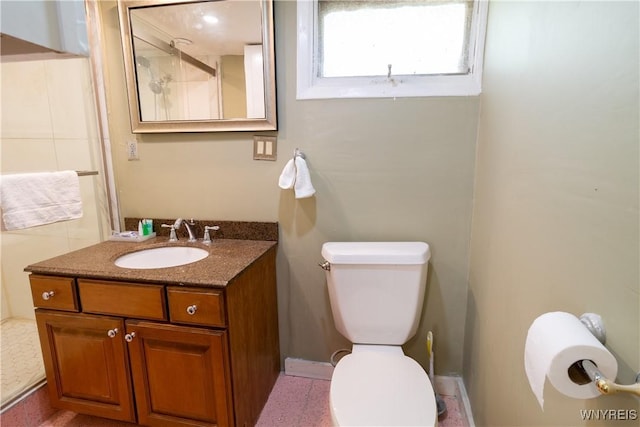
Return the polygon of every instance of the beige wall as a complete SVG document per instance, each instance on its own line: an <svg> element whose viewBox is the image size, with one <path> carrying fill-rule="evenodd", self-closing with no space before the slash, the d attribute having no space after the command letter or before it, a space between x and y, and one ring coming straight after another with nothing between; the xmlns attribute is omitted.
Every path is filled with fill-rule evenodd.
<svg viewBox="0 0 640 427"><path fill-rule="evenodd" d="M426 363L425 339L428 329L434 330L438 372L461 372L467 287L467 273L478 98L387 99L304 101L295 100L296 3L288 1L275 4L279 128L277 162L252 161L252 133L224 133L149 135L139 137L140 161L126 161L125 141L131 136L128 118L115 2L100 2L105 27L111 136L118 192L123 216L147 216L279 221L281 229L278 263L279 306L283 355L327 362L334 350L350 345L334 330L323 271L317 267L322 243L331 240L425 240L433 249L425 311L417 337L407 347L408 353ZM313 199L295 200L291 192L278 189L277 178L297 146L306 153L317 195Z"/></svg>
<svg viewBox="0 0 640 427"><path fill-rule="evenodd" d="M222 102L223 112L222 117L228 119L232 118L247 117L247 104L245 78L244 59L244 55L225 55L221 57L221 82Z"/></svg>
<svg viewBox="0 0 640 427"><path fill-rule="evenodd" d="M610 396L584 401L562 396L547 383L544 413L540 408L526 381L523 365L524 342L529 325L537 316L547 311L596 312L603 316L608 335L607 345L619 359L619 382L630 384L640 368L639 181L639 23L638 2L492 2L490 9L478 147L464 372L477 426L554 426L599 425L581 421L579 409L640 409L639 399L628 396ZM634 422L609 421L602 425L638 425Z"/></svg>
<svg viewBox="0 0 640 427"><path fill-rule="evenodd" d="M322 243L331 240L425 240L433 247L425 309L417 337L406 346L407 353L425 364L424 339L429 328L436 334L436 372L465 374L478 425L581 425L578 408L625 408L638 404L629 397L608 397L586 402L570 400L548 391L546 412L541 412L526 382L522 364L525 331L536 316L549 310L598 311L605 317L611 346L621 361L621 381L631 382L631 371L639 368L638 221L638 12L636 4L495 2L491 5L487 47L485 91L481 98L439 98L296 101L295 96L296 2L276 3L276 51L278 76L279 150L277 162L252 161L252 133L167 134L138 136L140 161L126 161L125 141L132 137L129 125L115 2L101 2L108 64L107 82L114 164L122 215L277 221L281 227L278 266L280 329L283 355L327 362L332 351L350 345L334 330L323 273L317 266ZM306 153L317 195L301 201L277 187L277 177L296 146ZM473 196L478 119L481 127ZM475 197L475 214L472 243L470 237L472 203ZM469 244L474 252L469 270Z"/></svg>

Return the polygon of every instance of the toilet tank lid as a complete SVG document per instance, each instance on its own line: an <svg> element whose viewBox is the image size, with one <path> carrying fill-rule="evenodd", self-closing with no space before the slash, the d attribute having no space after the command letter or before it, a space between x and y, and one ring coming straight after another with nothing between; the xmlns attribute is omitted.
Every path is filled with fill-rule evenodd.
<svg viewBox="0 0 640 427"><path fill-rule="evenodd" d="M430 253L429 244L422 242L328 242L323 244L321 253L325 260L333 264L402 264L406 265L419 264L425 264L430 258Z"/></svg>

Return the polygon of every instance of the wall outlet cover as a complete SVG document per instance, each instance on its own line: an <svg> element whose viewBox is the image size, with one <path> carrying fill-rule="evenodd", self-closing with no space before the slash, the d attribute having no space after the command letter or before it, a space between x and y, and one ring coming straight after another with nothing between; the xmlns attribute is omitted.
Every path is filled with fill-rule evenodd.
<svg viewBox="0 0 640 427"><path fill-rule="evenodd" d="M131 140L127 141L127 156L128 160L139 160L138 148L137 141L135 140Z"/></svg>

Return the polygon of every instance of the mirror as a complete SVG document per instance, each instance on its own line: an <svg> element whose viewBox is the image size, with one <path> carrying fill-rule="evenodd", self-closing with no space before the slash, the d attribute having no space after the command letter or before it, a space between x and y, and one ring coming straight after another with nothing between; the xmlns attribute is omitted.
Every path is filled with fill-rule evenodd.
<svg viewBox="0 0 640 427"><path fill-rule="evenodd" d="M273 0L220 0L206 1L172 0L118 0L118 5L132 133L145 133L240 131L277 130L275 76Z"/></svg>

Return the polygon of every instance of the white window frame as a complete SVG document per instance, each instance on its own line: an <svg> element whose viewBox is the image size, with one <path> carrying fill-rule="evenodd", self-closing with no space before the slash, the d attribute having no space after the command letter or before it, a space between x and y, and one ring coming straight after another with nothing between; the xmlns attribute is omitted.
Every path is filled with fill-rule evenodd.
<svg viewBox="0 0 640 427"><path fill-rule="evenodd" d="M314 62L315 46L318 35L317 14L317 0L297 0L297 99L368 98L460 96L475 96L481 94L481 88L484 46L488 8L488 0L475 0L474 5L469 44L470 73L463 75L438 75L375 77L341 77L325 78L317 76Z"/></svg>

